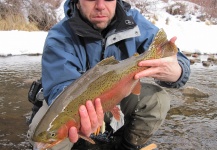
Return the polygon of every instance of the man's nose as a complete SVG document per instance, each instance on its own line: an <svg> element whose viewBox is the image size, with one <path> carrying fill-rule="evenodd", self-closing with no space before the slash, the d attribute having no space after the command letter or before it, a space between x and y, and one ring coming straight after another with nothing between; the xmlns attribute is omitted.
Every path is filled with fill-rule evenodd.
<svg viewBox="0 0 217 150"><path fill-rule="evenodd" d="M105 0L96 0L96 4L95 5L96 9L100 10L104 10L105 8Z"/></svg>

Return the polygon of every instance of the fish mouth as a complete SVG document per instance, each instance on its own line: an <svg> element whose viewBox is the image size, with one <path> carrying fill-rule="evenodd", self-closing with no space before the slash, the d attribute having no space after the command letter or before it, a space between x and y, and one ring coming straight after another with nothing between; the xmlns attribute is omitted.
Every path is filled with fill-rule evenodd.
<svg viewBox="0 0 217 150"><path fill-rule="evenodd" d="M52 144L45 143L39 142L35 142L33 149L34 150L46 150L48 148L52 147Z"/></svg>
<svg viewBox="0 0 217 150"><path fill-rule="evenodd" d="M33 149L34 150L45 150L54 146L55 145L56 145L62 141L61 139L60 141L58 141L50 143L36 142L35 143Z"/></svg>

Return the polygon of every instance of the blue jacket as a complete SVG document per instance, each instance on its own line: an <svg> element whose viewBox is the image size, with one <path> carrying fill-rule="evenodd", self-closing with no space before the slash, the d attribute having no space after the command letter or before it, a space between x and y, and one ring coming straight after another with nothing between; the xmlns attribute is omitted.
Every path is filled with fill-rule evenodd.
<svg viewBox="0 0 217 150"><path fill-rule="evenodd" d="M108 57L113 56L118 60L122 60L131 56L137 52L141 53L147 50L158 30L159 29L147 20L135 9L131 9L129 4L118 0L115 17L109 26L103 32L99 32L92 27L88 21L83 19L76 8L74 3L70 3L70 0L67 0L64 5L65 17L49 31L48 35L45 42L42 58L42 81L44 96L50 105L59 93L63 91L63 89L78 78L90 68L94 67L101 60ZM182 68L182 74L179 80L174 83L170 83L159 81L156 82L161 86L177 88L183 86L188 80L190 73L190 64L188 59L180 52L177 53L179 63Z"/></svg>

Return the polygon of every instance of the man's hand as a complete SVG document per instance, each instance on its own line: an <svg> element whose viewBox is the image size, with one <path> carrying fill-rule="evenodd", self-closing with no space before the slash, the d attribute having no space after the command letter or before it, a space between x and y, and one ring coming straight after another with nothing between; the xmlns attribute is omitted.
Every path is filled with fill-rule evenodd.
<svg viewBox="0 0 217 150"><path fill-rule="evenodd" d="M89 137L91 133L95 132L98 127L102 126L104 118L103 108L102 107L101 102L99 98L98 98L94 101L94 105L90 100L86 102L86 105L84 105L80 106L79 111L80 116L81 120L80 124L81 122L80 132L84 135L88 137ZM77 131L78 130L74 127L71 127L69 131L69 138L72 143L76 143L78 141L79 137Z"/></svg>
<svg viewBox="0 0 217 150"><path fill-rule="evenodd" d="M175 82L180 78L182 71L182 69L178 63L177 56L178 55L173 55L173 56L157 59L151 60L147 60L139 62L138 66L148 67L150 67L149 68L136 74L135 77L135 79L138 79L144 77L151 77L161 81L174 82Z"/></svg>

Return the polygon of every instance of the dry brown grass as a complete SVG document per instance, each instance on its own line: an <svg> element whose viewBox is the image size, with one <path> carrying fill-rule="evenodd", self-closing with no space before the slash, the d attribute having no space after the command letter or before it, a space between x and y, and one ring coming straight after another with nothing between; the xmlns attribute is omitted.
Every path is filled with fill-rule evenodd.
<svg viewBox="0 0 217 150"><path fill-rule="evenodd" d="M28 18L29 22L35 24L39 29L40 30L48 30L57 22L57 18L56 15L57 17L55 10L49 6L45 7L47 8L43 7L44 6L39 3L37 3L33 2L31 6L29 6L27 10L28 10Z"/></svg>
<svg viewBox="0 0 217 150"><path fill-rule="evenodd" d="M32 1L24 0L5 0L4 2L0 1L0 30L21 30L30 31L43 30L47 31L48 30L55 24L56 24L59 19L55 11L60 5L63 0L30 0ZM23 12L25 9L25 13Z"/></svg>
<svg viewBox="0 0 217 150"><path fill-rule="evenodd" d="M23 16L14 15L10 15L8 16L4 19L0 19L0 30L6 30L4 31L12 30L16 30L31 31L37 31L39 30L37 26L33 23L30 23L26 22L26 21L23 17Z"/></svg>

